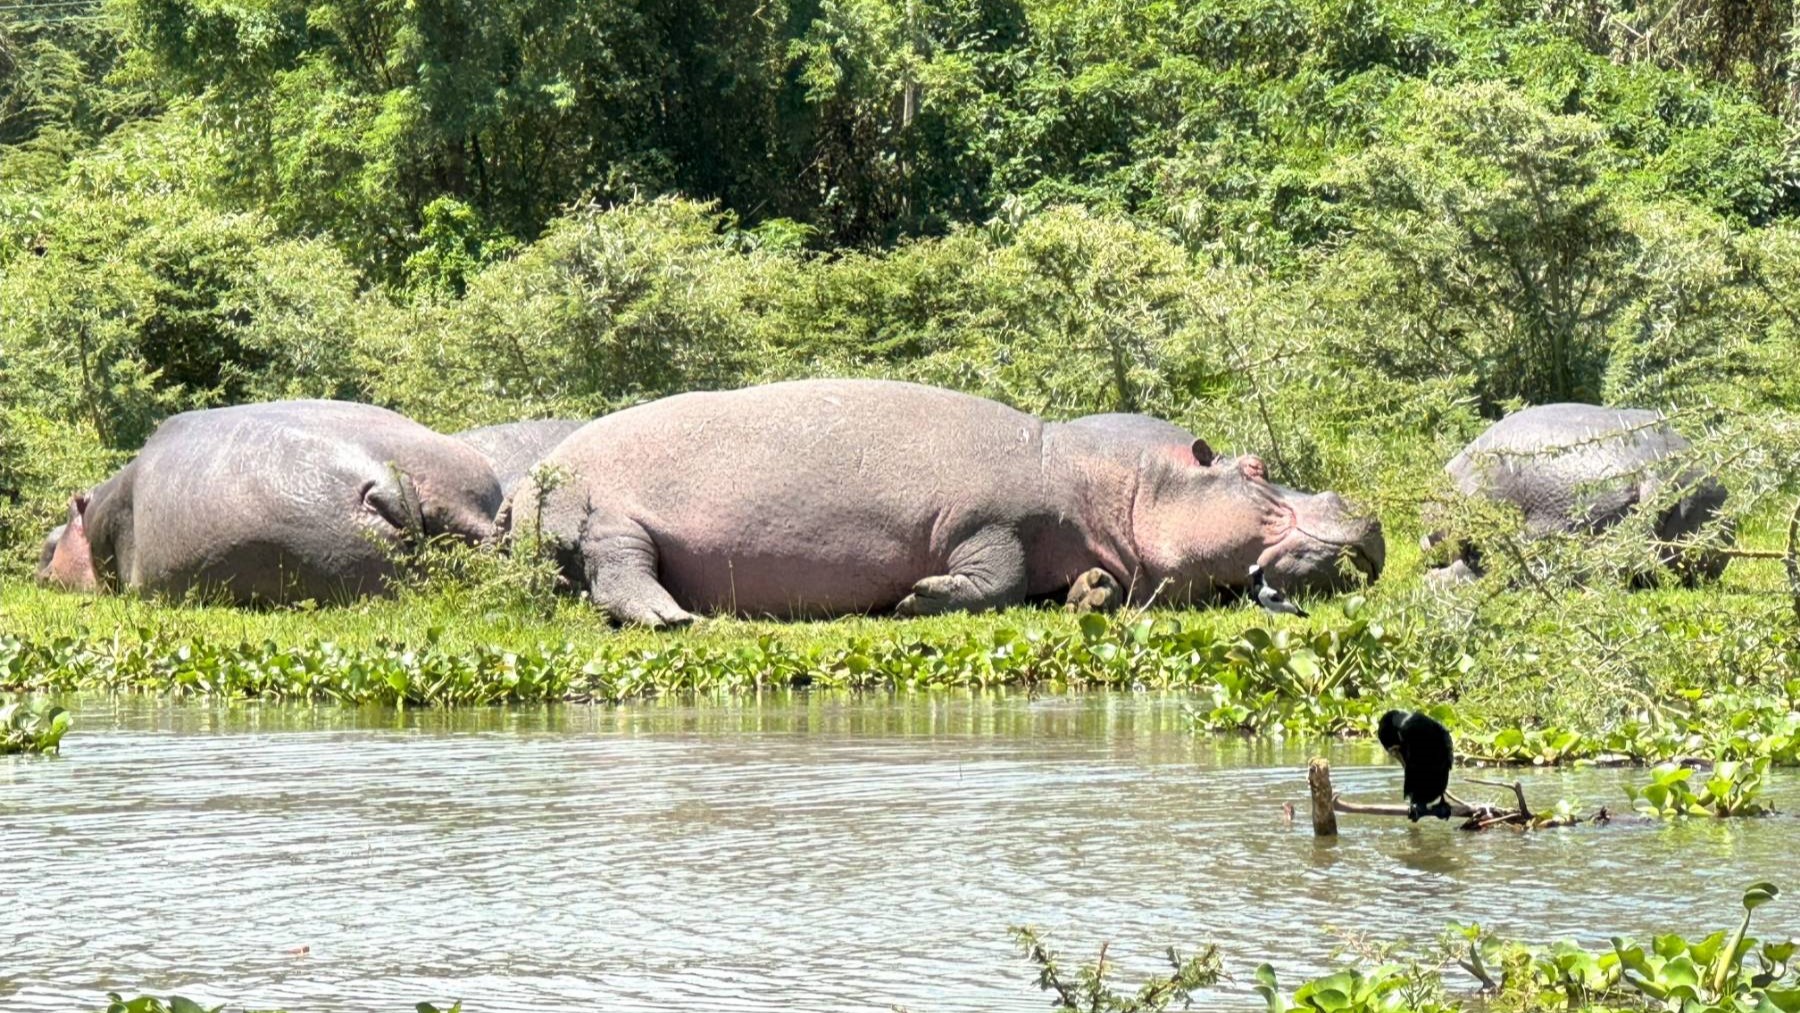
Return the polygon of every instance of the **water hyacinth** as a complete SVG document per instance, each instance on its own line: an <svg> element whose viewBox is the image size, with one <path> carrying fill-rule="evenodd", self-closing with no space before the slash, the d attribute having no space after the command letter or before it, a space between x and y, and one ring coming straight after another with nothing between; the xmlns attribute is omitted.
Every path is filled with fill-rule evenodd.
<svg viewBox="0 0 1800 1013"><path fill-rule="evenodd" d="M1308 693L1314 685L1343 682L1347 654L1380 647L1380 641L1329 630L1313 636L1290 657L1278 645L1251 650L1245 644L1288 645L1288 636L1254 629L1235 647L1206 627L1187 628L1175 620L1114 622L1091 616L1070 633L1030 627L933 640L896 635L797 645L767 635L728 644L667 640L577 648L571 641L515 650L481 646L453 650L442 645L438 631L428 631L421 644L387 642L361 649L321 640L286 646L272 642L227 644L139 630L136 638L59 637L45 642L13 636L0 638L0 685L42 691L137 692L173 696L438 706L557 701L613 702L663 693L732 693L791 687L870 689L1025 685L1049 688L1215 688L1271 684L1278 695Z"/></svg>
<svg viewBox="0 0 1800 1013"><path fill-rule="evenodd" d="M71 726L71 717L62 707L51 705L31 705L23 703L0 704L0 755L23 753L54 753L59 751L61 739Z"/></svg>
<svg viewBox="0 0 1800 1013"><path fill-rule="evenodd" d="M1185 712L1195 732L1279 736L1369 736L1380 713L1393 704L1415 702L1452 728L1464 761L1491 765L1646 764L1675 760L1767 760L1774 766L1800 765L1800 681L1723 691L1678 690L1636 712L1587 727L1499 723L1445 701L1466 669L1467 657L1446 667L1421 647L1417 633L1363 617L1358 599L1349 600L1340 619L1272 630L1253 625L1228 633L1201 618L1145 615L1083 616L1078 623L956 627L923 636L906 628L797 640L765 632L739 638L610 638L517 645L450 644L437 627L415 642L382 639L356 646L332 640L233 642L139 628L134 636L0 637L0 689L28 692L144 693L170 697L438 707L557 702L612 703L667 694L726 695L805 687L860 690L1022 687L1048 692L1075 690L1180 690L1196 696Z"/></svg>

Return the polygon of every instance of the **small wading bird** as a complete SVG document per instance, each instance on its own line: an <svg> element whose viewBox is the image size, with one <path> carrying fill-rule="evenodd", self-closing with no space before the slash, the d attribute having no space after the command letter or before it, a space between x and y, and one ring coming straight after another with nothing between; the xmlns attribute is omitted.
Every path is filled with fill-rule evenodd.
<svg viewBox="0 0 1800 1013"><path fill-rule="evenodd" d="M1272 613L1294 614L1302 618L1308 617L1308 613L1290 600L1280 591L1266 584L1261 565L1253 565L1249 568L1250 590L1259 606Z"/></svg>
<svg viewBox="0 0 1800 1013"><path fill-rule="evenodd" d="M1450 805L1445 796L1454 755L1453 741L1448 731L1439 723L1423 713L1390 710L1381 717L1378 728L1378 738L1385 750L1403 765L1403 793L1409 804L1408 819L1415 822L1427 815L1448 820L1452 814Z"/></svg>

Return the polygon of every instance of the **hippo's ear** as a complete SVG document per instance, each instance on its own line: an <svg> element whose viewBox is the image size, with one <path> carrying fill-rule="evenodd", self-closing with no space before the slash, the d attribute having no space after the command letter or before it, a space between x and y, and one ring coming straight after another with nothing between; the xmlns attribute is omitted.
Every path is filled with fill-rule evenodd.
<svg viewBox="0 0 1800 1013"><path fill-rule="evenodd" d="M1203 467L1210 466L1216 458L1215 452L1203 438L1196 438L1192 444L1192 452L1198 464Z"/></svg>

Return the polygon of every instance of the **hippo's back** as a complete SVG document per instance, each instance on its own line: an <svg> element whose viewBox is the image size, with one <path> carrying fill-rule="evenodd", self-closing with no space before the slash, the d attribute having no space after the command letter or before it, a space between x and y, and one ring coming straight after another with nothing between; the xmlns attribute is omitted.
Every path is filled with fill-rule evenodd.
<svg viewBox="0 0 1800 1013"><path fill-rule="evenodd" d="M870 380L817 380L780 383L731 391L676 395L594 420L564 440L544 461L573 475L574 481L545 497L545 530L577 530L589 508L624 515L645 529L655 543L662 583L684 607L785 615L889 608L923 577L945 572L949 548L972 526L1021 518L1042 501L1042 423L1036 417L983 398L910 383ZM515 496L515 507L536 493L528 480Z"/></svg>
<svg viewBox="0 0 1800 1013"><path fill-rule="evenodd" d="M510 494L517 484L565 438L585 425L585 420L557 419L540 419L498 424L466 430L453 434L455 438L473 447L487 458L499 481L503 495Z"/></svg>
<svg viewBox="0 0 1800 1013"><path fill-rule="evenodd" d="M1660 463L1685 451L1689 445L1657 412L1568 403L1534 406L1512 414L1493 424L1452 460L1446 470L1464 495L1482 495L1521 506L1534 529L1602 526L1614 522L1639 501L1644 486L1662 480Z"/></svg>
<svg viewBox="0 0 1800 1013"><path fill-rule="evenodd" d="M500 501L498 484L482 455L462 443L379 407L336 401L287 401L196 411L173 416L158 428L129 468L127 486L100 507L108 513L103 525L117 551L121 582L140 589L179 594L193 587L223 590L238 600L336 596L377 592L388 570L391 544L408 531L481 539L492 534L491 518Z"/></svg>

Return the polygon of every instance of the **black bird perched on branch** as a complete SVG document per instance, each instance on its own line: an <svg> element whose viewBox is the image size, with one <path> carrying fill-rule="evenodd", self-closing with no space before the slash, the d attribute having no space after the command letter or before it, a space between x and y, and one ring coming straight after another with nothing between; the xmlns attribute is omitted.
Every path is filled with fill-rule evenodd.
<svg viewBox="0 0 1800 1013"><path fill-rule="evenodd" d="M1283 592L1270 586L1266 583L1261 565L1252 565L1247 573L1250 579L1250 592L1261 607L1272 613L1293 614L1306 619L1310 614L1287 598Z"/></svg>
<svg viewBox="0 0 1800 1013"><path fill-rule="evenodd" d="M1399 760L1404 769L1403 792L1409 804L1408 818L1415 822L1427 815L1448 820L1453 813L1445 795L1454 758L1453 739L1445 727L1422 712L1409 713L1392 709L1381 717L1378 728L1378 738L1385 750Z"/></svg>

